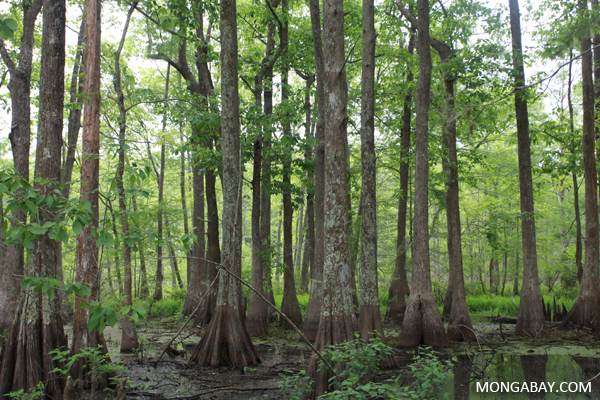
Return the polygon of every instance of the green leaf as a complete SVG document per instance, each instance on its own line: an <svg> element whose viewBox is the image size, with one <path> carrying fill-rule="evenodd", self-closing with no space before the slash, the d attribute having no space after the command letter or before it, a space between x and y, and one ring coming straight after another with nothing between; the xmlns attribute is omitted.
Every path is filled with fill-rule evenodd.
<svg viewBox="0 0 600 400"><path fill-rule="evenodd" d="M33 214L37 214L37 208L32 202L28 201L25 203L28 210Z"/></svg>
<svg viewBox="0 0 600 400"><path fill-rule="evenodd" d="M69 236L67 232L64 228L61 228L59 233L59 237L62 242L66 244L68 243L69 237Z"/></svg>
<svg viewBox="0 0 600 400"><path fill-rule="evenodd" d="M33 225L29 227L29 230L32 234L37 235L42 235L46 233L47 231L48 230L43 228L43 227Z"/></svg>
<svg viewBox="0 0 600 400"><path fill-rule="evenodd" d="M91 307L90 306L90 304L84 301L80 304L79 309L83 309Z"/></svg>
<svg viewBox="0 0 600 400"><path fill-rule="evenodd" d="M18 25L17 21L11 18L5 18L3 22L9 29L13 31L13 32L17 30L18 26Z"/></svg>
<svg viewBox="0 0 600 400"><path fill-rule="evenodd" d="M77 236L81 232L83 227L81 223L78 219L74 219L72 227L74 232Z"/></svg>

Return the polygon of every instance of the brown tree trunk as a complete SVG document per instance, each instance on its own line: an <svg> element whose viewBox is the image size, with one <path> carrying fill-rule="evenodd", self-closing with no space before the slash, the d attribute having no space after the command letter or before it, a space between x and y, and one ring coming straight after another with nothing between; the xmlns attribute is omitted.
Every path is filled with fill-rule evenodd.
<svg viewBox="0 0 600 400"><path fill-rule="evenodd" d="M433 295L430 274L428 199L429 166L428 155L428 118L432 65L430 48L429 25L429 4L427 0L418 0L417 5L418 28L417 49L419 56L419 75L416 96L415 162L415 185L414 194L415 198L414 219L414 247L412 287L406 310L398 343L401 346L416 346L422 344L433 346L446 346L448 342L441 318Z"/></svg>
<svg viewBox="0 0 600 400"><path fill-rule="evenodd" d="M582 234L581 219L579 205L579 187L576 173L572 172L575 217L576 225L576 244L575 259L577 278L580 285L583 274L582 257ZM569 113L569 124L571 136L574 137L574 116L571 92L572 94L572 66L573 60L572 47L570 50L570 59L568 77L568 86L567 97ZM600 82L600 80L597 76L596 83ZM600 49L595 51L600 55ZM572 150L572 154L576 151Z"/></svg>
<svg viewBox="0 0 600 400"><path fill-rule="evenodd" d="M156 270L155 289L153 297L153 302L160 301L163 297L163 289L162 287L164 278L163 271L163 224L164 202L164 184L165 162L165 140L164 135L166 131L167 121L167 116L164 114L163 119L162 131L163 135L161 148L160 169L159 173L157 174L158 186L158 199L157 234L158 238L157 251L157 263ZM167 72L166 77L164 98L167 99L169 90L170 70L171 65L167 63ZM152 156L149 150L149 157L153 157Z"/></svg>
<svg viewBox="0 0 600 400"><path fill-rule="evenodd" d="M342 0L325 0L323 13L324 47L324 57L327 61L323 70L324 95L328 102L324 115L325 149L324 157L325 187L324 249L325 261L323 265L323 300L319 326L315 344L316 349L322 350L327 346L354 341L354 334L358 328L351 296L347 289L351 284L349 237L348 167L347 132L347 86L345 68L344 37L344 13ZM328 390L331 371L318 368L316 356L312 355L307 373L314 382L312 396L316 398Z"/></svg>
<svg viewBox="0 0 600 400"><path fill-rule="evenodd" d="M291 196L292 187L291 180L292 145L291 128L288 116L284 116L283 129L284 142L287 148L283 163L283 234L284 238L283 251L284 273L284 286L281 310L297 327L301 327L302 323L302 316L297 296L294 275L293 242L293 212ZM282 0L282 10L284 17L282 32L281 45L283 49L282 90L282 103L288 108L289 94L289 90L288 78L289 72L288 45L288 4L287 0ZM279 326L292 329L286 320L280 317Z"/></svg>
<svg viewBox="0 0 600 400"><path fill-rule="evenodd" d="M201 291L202 280L199 271L192 270L196 264L192 261L192 257L196 257L205 258L205 251L204 196L204 176L202 173L198 179L199 186L197 190L199 194L193 198L194 203L197 196L200 222L199 220L198 232L194 232L197 238L198 255L193 255L193 249L196 245L195 241L186 253L186 274L187 278L186 295L182 312L183 315L191 315L196 307ZM183 149L184 145L184 141L183 134L181 134L180 141L182 149L180 163L181 167L180 172L180 192L182 204L182 216L184 224L184 234L189 235L189 227L186 194L186 153ZM192 208L197 208L194 204Z"/></svg>
<svg viewBox="0 0 600 400"><path fill-rule="evenodd" d="M454 71L446 68L444 80L446 102L445 119L442 129L442 138L446 151L442 158L442 168L447 177L445 198L447 222L447 243L450 273L449 277L448 292L446 298L450 297L449 305L445 301L443 315L447 315L449 320L447 331L447 337L452 340L459 341L472 341L476 340L467 306L464 285L462 246L462 233L460 219L458 167L456 140L455 83ZM453 56L453 49L446 43L432 38L432 45L439 54L443 64L448 64Z"/></svg>
<svg viewBox="0 0 600 400"><path fill-rule="evenodd" d="M242 185L240 145L239 105L238 82L238 58L236 1L232 0L224 0L220 2L221 64L221 94L222 104L221 119L223 167L223 267L238 276L241 276L241 239ZM260 362L259 356L253 346L240 314L240 297L241 291L237 282L224 271L220 271L217 304L206 332L190 357L190 361L213 367L224 365L233 365L241 370L246 366Z"/></svg>
<svg viewBox="0 0 600 400"><path fill-rule="evenodd" d="M399 197L397 231L397 242L394 273L388 294L388 305L385 318L386 322L390 323L401 324L403 320L406 307L406 298L410 293L406 271L406 255L408 248L406 238L407 209L409 185L408 183L410 162L408 156L410 149L412 106L412 91L408 91L404 99L403 112L403 122L401 138L400 186L401 194ZM413 55L414 50L416 33L416 29L412 27L408 48L409 55ZM408 70L407 81L408 85L415 79L411 69L410 64L406 66Z"/></svg>
<svg viewBox="0 0 600 400"><path fill-rule="evenodd" d="M34 292L33 287L23 289L18 303L17 315L2 350L2 367L0 371L0 395L4 396L20 390L27 392L41 381L45 383L44 392L48 398L62 398L65 382L53 369L65 367L50 354L52 350L67 346L58 296L51 300L47 291ZM34 183L39 195L50 195L59 188L52 182L60 182L61 172L61 151L63 122L66 6L64 0L45 0L44 5L39 100L39 112L35 172L35 176L47 180L47 184ZM49 238L49 234L42 234L33 240L33 248L26 267L26 275L34 277L57 278L60 252L58 242ZM58 222L60 209L51 206L40 208L43 212L43 219L38 215L31 217L36 223Z"/></svg>
<svg viewBox="0 0 600 400"><path fill-rule="evenodd" d="M262 214L263 195L267 193L263 188L263 150L264 136L262 122L257 128L257 137L254 143L254 155L252 189L252 210L251 214L252 236L252 264L253 268L252 285L263 295L265 294L264 280L266 265L270 261L263 252L268 251L263 242L263 228L261 224L261 218L267 218L269 225L268 230L270 234L270 215L267 217ZM266 76L281 53L281 47L273 54L275 43L274 39L275 25L270 22L267 40L266 53L261 63L261 69L254 79L255 86L252 90L255 100L255 105L258 113L262 110L263 83ZM251 336L263 336L267 334L267 305L256 293L252 291L245 324ZM272 7L277 8L279 1L275 1Z"/></svg>
<svg viewBox="0 0 600 400"><path fill-rule="evenodd" d="M42 6L42 0L34 0L30 2L22 2L23 14L21 45L19 52L18 62L15 64L4 45L4 41L0 38L0 55L10 74L8 88L11 96L11 130L9 134L9 138L11 145L14 167L18 175L25 180L29 180L29 160L31 129L31 116L30 95L35 22ZM15 313L19 300L21 286L15 276L22 276L24 269L24 257L22 245L10 244L6 246L4 262L7 268L0 268L0 329L7 329L12 326ZM12 215L23 224L26 220L25 214L20 209Z"/></svg>
<svg viewBox="0 0 600 400"><path fill-rule="evenodd" d="M408 201L408 170L410 166L410 162L408 159L408 153L410 150L410 123L412 115L411 105L412 103L412 91L408 91L404 99L402 122L402 136L400 140L402 145L400 167L400 188L401 194L398 200L398 229L396 245L396 261L394 273L388 294L388 306L385 315L386 322L401 324L404 317L404 313L406 309L406 296L410 295L410 290L408 286L408 278L406 275L406 253L408 249L406 241L406 216ZM408 53L412 55L415 47L416 28L412 28L408 48ZM407 83L413 82L414 76L409 64L408 67L408 75L406 79Z"/></svg>
<svg viewBox="0 0 600 400"><path fill-rule="evenodd" d="M519 171L521 212L521 226L523 253L523 274L520 307L515 332L516 336L537 336L545 329L545 325L538 282L535 221L530 149L529 125L526 95L525 91L519 90L515 93L515 108L517 124ZM512 44L513 44L513 65L515 77L515 87L524 86L525 80L521 39L520 18L518 0L509 0Z"/></svg>
<svg viewBox="0 0 600 400"><path fill-rule="evenodd" d="M125 137L127 124L123 90L121 86L121 80L120 57L124 44L131 16L138 2L134 2L129 9L123 31L120 43L114 55L115 62L114 85L115 91L117 95L117 101L119 108L119 157L117 169L117 184L119 199L119 213L122 230L122 234L124 269L124 298L123 305L128 306L132 305L132 284L131 261L131 248L127 241L129 234L129 226L124 185L123 181L125 165ZM134 329L128 316L125 316L122 321L122 330L121 353L127 353L139 348L139 344L137 334ZM113 228L117 225L113 223Z"/></svg>
<svg viewBox="0 0 600 400"><path fill-rule="evenodd" d="M591 328L597 336L600 331L600 300L598 268L599 258L599 249L598 236L599 232L598 211L598 195L595 153L594 118L594 95L593 91L591 41L588 34L581 39L582 75L583 119L583 152L585 195L585 216L586 224L584 269L577 297L573 306L561 323L563 327L570 323ZM587 0L578 0L579 11L582 15L588 11Z"/></svg>
<svg viewBox="0 0 600 400"><path fill-rule="evenodd" d="M518 249L516 249L515 266L515 271L513 287L513 295L515 296L519 295L519 286L518 271L519 257L519 253Z"/></svg>
<svg viewBox="0 0 600 400"><path fill-rule="evenodd" d="M81 119L82 109L81 105L82 101L81 95L83 88L83 77L80 75L82 71L82 63L85 26L85 19L82 19L78 36L77 46L71 79L70 96L70 101L71 107L69 111L67 141L67 150L64 163L62 167L61 176L63 187L63 196L69 199L73 168L75 161L75 156L81 124Z"/></svg>
<svg viewBox="0 0 600 400"><path fill-rule="evenodd" d="M361 230L362 234L361 247L360 296L361 296L359 326L361 338L365 341L370 341L374 338L379 338L383 344L387 344L380 316L378 285L377 200L377 185L375 139L374 133L375 127L375 59L376 41L374 0L363 0L362 7L362 24L363 28L362 43L361 117L361 157L362 171L361 204ZM387 368L398 367L396 359L391 355L385 355L382 361L382 365Z"/></svg>
<svg viewBox="0 0 600 400"><path fill-rule="evenodd" d="M307 294L309 285L309 274L314 265L315 232L314 199L314 169L309 168L307 175L307 181L308 185L307 190L306 207L307 231L303 254L300 283L300 290ZM313 148L314 136L311 127L311 114L310 89L315 80L314 76L306 78L306 87L304 109L306 113L305 128L306 138L311 141L306 148L305 153L305 158L306 162L313 162Z"/></svg>
<svg viewBox="0 0 600 400"><path fill-rule="evenodd" d="M316 128L315 161L315 185L314 192L315 222L314 263L311 270L311 287L308 305L303 326L303 334L310 340L316 340L318 331L323 300L323 269L325 253L324 248L324 230L325 212L324 208L325 190L325 161L324 157L325 151L325 120L324 61L319 0L309 0L316 77L317 105L318 112Z"/></svg>
<svg viewBox="0 0 600 400"><path fill-rule="evenodd" d="M98 275L98 251L95 232L98 226L99 151L100 115L100 75L100 50L101 2L97 0L86 0L85 26L84 83L83 92L85 96L83 114L81 177L81 199L89 201L92 212L91 220L83 229L77 238L77 260L76 281L90 287L92 294L88 297L80 298L76 297L71 354L75 354L85 347L96 347L101 344L106 352L103 337L96 330L89 332L87 325L89 316L87 309L80 309L82 302L97 301L99 288ZM107 385L106 378L101 382L93 382L86 366L89 360L81 359L71 367L71 375L75 380L79 378L79 387L102 386Z"/></svg>
<svg viewBox="0 0 600 400"><path fill-rule="evenodd" d="M261 241L263 244L262 253L264 258L262 263L263 269L263 282L265 286L266 296L271 303L275 305L274 294L272 288L271 271L270 267L272 263L271 254L271 182L271 157L272 125L271 116L273 112L273 93L272 89L273 77L273 68L271 65L267 70L264 83L264 112L267 117L267 125L263 134L263 151L261 201ZM267 308L267 321L270 323L277 321L278 313L270 307ZM278 230L278 243L280 238Z"/></svg>

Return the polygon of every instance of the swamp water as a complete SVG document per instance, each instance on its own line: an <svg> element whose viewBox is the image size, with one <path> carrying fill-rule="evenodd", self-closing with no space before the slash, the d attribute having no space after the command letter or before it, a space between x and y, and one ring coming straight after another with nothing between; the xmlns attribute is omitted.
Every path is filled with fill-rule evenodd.
<svg viewBox="0 0 600 400"><path fill-rule="evenodd" d="M519 354L499 352L489 353L482 352L474 355L459 355L454 363L445 391L450 394L450 398L457 400L528 399L600 399L600 376L588 383L583 383L600 373L600 350L590 350L583 347L579 349L569 345L568 351L572 354L559 354L564 352L549 347L549 354Z"/></svg>

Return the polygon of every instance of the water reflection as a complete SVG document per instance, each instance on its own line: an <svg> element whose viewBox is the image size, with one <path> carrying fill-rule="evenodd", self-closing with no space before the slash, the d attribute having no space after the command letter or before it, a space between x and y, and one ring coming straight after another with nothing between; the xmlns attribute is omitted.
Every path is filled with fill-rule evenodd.
<svg viewBox="0 0 600 400"><path fill-rule="evenodd" d="M576 386L596 376L600 371L600 358L592 357L575 357L568 355L510 355L498 353L482 353L474 355L462 355L457 357L452 370L453 376L447 391L451 393L454 400L484 400L505 399L516 400L591 399L600 399L600 376L583 386L589 390L586 394L576 390Z"/></svg>

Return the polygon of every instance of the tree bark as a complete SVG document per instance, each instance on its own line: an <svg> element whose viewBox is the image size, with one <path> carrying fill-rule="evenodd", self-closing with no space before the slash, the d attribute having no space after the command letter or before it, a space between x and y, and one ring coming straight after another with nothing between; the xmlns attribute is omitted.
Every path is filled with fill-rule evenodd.
<svg viewBox="0 0 600 400"><path fill-rule="evenodd" d="M408 248L408 244L406 240L407 204L408 204L409 186L408 182L410 162L408 158L410 147L412 109L411 111L412 97L412 91L408 91L404 99L403 112L403 122L401 138L400 186L401 194L399 197L395 267L394 273L388 294L388 305L385 320L392 323L401 324L403 320L406 307L406 296L410 295L410 291L406 271L406 255ZM411 56L414 52L416 32L416 28L412 28L408 47L408 51ZM410 64L406 66L408 70L407 81L408 85L415 79L411 69Z"/></svg>
<svg viewBox="0 0 600 400"><path fill-rule="evenodd" d="M267 118L267 125L265 128L263 142L263 151L261 201L261 241L263 244L262 253L264 258L262 263L263 267L263 281L265 286L266 296L271 303L275 305L274 294L272 289L271 266L273 261L271 258L271 194L272 185L271 176L271 157L272 137L273 131L271 117L273 113L273 93L272 89L273 79L273 66L270 66L267 70L264 83L264 112ZM267 308L267 321L270 323L277 321L278 313L270 307ZM280 230L278 230L278 243L280 240Z"/></svg>
<svg viewBox="0 0 600 400"><path fill-rule="evenodd" d="M81 95L83 88L83 77L79 75L82 73L82 63L85 28L85 19L82 19L78 36L77 46L71 79L70 96L70 101L71 107L69 111L67 141L67 151L64 163L62 167L61 177L63 185L63 197L70 198L70 187L72 178L72 174L80 129L81 129L82 100Z"/></svg>
<svg viewBox="0 0 600 400"><path fill-rule="evenodd" d="M153 297L153 303L163 299L163 291L162 287L164 278L163 271L163 224L164 202L164 183L165 161L165 140L164 135L166 131L167 121L167 117L165 114L163 117L162 131L163 135L161 147L160 170L157 175L158 193L158 199L157 234L158 238L157 251L157 263L156 270L155 289ZM167 72L166 77L164 98L167 99L169 91L170 69L171 65L167 63ZM150 153L148 157L153 157Z"/></svg>
<svg viewBox="0 0 600 400"><path fill-rule="evenodd" d="M253 145L254 155L252 189L252 210L251 214L252 236L252 261L253 271L252 280L253 286L264 296L265 288L264 279L266 266L269 260L263 253L269 249L264 247L263 228L261 224L261 218L266 218L269 223L268 232L270 232L270 216L262 216L263 194L267 192L262 189L263 155L264 136L262 122L257 127L257 137ZM273 54L275 43L274 39L275 25L271 22L268 27L268 32L265 56L261 63L261 69L254 78L254 86L252 90L255 101L255 107L258 113L262 110L263 81L266 75L271 71L275 62L281 53L281 47ZM256 293L252 291L248 310L248 314L245 322L250 336L263 336L267 334L267 306L264 302ZM278 0L271 6L277 8L279 2Z"/></svg>
<svg viewBox="0 0 600 400"><path fill-rule="evenodd" d="M101 2L97 0L86 0L85 27L84 80L83 92L85 97L83 115L81 178L81 198L90 202L92 213L90 223L85 226L77 238L77 260L76 281L91 287L91 296L82 298L76 298L71 354L75 354L85 347L97 347L102 344L103 351L107 351L102 336L96 330L89 332L87 325L89 316L88 309L79 309L83 301L89 303L98 300L99 287L98 276L98 251L95 232L98 227L98 209L99 168L100 98L100 56ZM79 379L78 386L83 387L89 387L96 384L87 373L88 360L80 359L71 367L71 375L75 380ZM100 388L108 383L105 379L99 383Z"/></svg>
<svg viewBox="0 0 600 400"><path fill-rule="evenodd" d="M579 204L579 187L576 173L572 171L574 202L574 206L576 226L576 244L575 259L577 278L580 285L583 274L582 257L582 232L580 211ZM570 50L570 59L568 77L568 82L567 97L569 113L569 125L571 136L574 137L574 116L571 92L572 94L572 66L573 60L572 47ZM596 83L600 82L600 80L597 76ZM600 55L600 49L595 51ZM574 156L575 149L571 150Z"/></svg>
<svg viewBox="0 0 600 400"><path fill-rule="evenodd" d="M125 137L127 125L127 117L124 99L124 95L121 84L121 79L120 58L132 14L139 2L134 2L128 11L120 43L114 55L115 65L114 82L114 86L117 97L117 102L119 109L119 157L117 169L117 186L119 198L119 214L122 231L124 270L124 298L123 305L128 306L132 305L132 284L131 261L131 248L127 240L129 236L129 225L124 185L123 179L124 175L126 151L125 148ZM137 335L129 318L129 316L125 316L122 321L122 330L121 353L129 353L139 348L139 344Z"/></svg>
<svg viewBox="0 0 600 400"><path fill-rule="evenodd" d="M59 296L50 301L49 293L43 291L35 292L30 286L22 291L18 303L17 312L9 336L2 349L2 367L0 371L0 395L4 396L13 391L23 390L27 392L41 381L45 382L44 393L48 398L62 398L65 382L53 369L65 367L50 354L52 350L67 346L60 309ZM44 0L39 101L39 111L36 158L34 175L48 181L46 184L34 183L39 195L51 195L58 187L55 182L60 182L61 172L61 154L64 100L65 30L66 16L66 5L64 0ZM42 234L33 240L33 248L27 264L26 275L34 277L57 278L60 252L58 242L50 238L48 234ZM36 222L41 223L59 221L60 208L50 206L43 210L43 215L32 216Z"/></svg>
<svg viewBox="0 0 600 400"><path fill-rule="evenodd" d="M516 336L530 336L535 337L545 330L545 324L538 281L535 218L531 164L529 126L526 92L519 90L515 94L515 108L517 124L519 171L521 215L521 228L523 252L523 274L520 307L515 332ZM518 0L509 0L511 31L513 50L513 64L515 80L515 87L524 86L525 82L521 36L519 7Z"/></svg>
<svg viewBox="0 0 600 400"><path fill-rule="evenodd" d="M585 216L586 224L584 269L578 295L573 306L561 323L561 327L565 327L570 323L581 326L590 327L597 336L600 332L600 300L598 268L599 258L599 249L598 236L599 232L598 211L598 194L595 155L594 114L594 96L593 89L591 43L590 37L586 34L581 41L582 74L583 120L583 152L585 195ZM587 0L579 0L578 5L581 16L588 11Z"/></svg>
<svg viewBox="0 0 600 400"><path fill-rule="evenodd" d="M300 290L307 293L309 285L309 274L314 265L315 232L314 199L314 168L309 168L307 172L307 181L308 185L307 190L306 205L306 217L308 226L303 254L300 283ZM315 80L314 76L306 78L306 87L304 109L306 113L305 127L306 137L310 142L307 146L305 152L305 158L306 162L313 162L313 157L314 135L311 129L311 114L310 89Z"/></svg>
<svg viewBox="0 0 600 400"><path fill-rule="evenodd" d="M376 48L375 9L373 0L362 0L362 25L363 29L362 42L361 118L361 157L362 171L361 204L362 211L361 226L362 235L361 248L360 291L361 298L360 307L359 326L361 338L366 341L370 341L375 338L380 339L382 343L387 344L382 325L379 306L377 238L377 184L375 138L375 52ZM387 368L398 367L396 359L391 355L382 356L382 365Z"/></svg>
<svg viewBox="0 0 600 400"><path fill-rule="evenodd" d="M330 345L352 342L358 328L351 296L347 289L351 284L349 237L348 166L347 133L347 102L348 98L345 68L344 37L344 13L342 0L325 0L323 14L324 46L324 57L327 61L323 68L324 95L328 100L328 106L324 111L325 134L324 169L325 175L324 230L323 299L319 327L315 344L316 350L321 350ZM307 374L314 381L312 397L316 398L328 390L332 372L318 368L315 354L309 362ZM321 111L323 103L319 104ZM311 13L315 8L311 6Z"/></svg>
<svg viewBox="0 0 600 400"><path fill-rule="evenodd" d="M293 242L293 212L291 196L292 187L291 180L291 173L292 153L293 153L290 121L290 116L285 114L283 124L283 141L286 149L283 164L283 234L284 238L283 251L284 273L284 288L281 306L281 310L296 326L300 328L302 324L302 316L296 292L294 273ZM282 86L282 101L284 107L288 107L289 95L290 90L288 80L289 71L288 46L288 0L282 0L282 10L284 18L281 39L281 45L283 49ZM292 329L286 320L280 317L279 324L282 327Z"/></svg>
<svg viewBox="0 0 600 400"><path fill-rule="evenodd" d="M429 163L428 156L428 118L432 65L430 48L429 25L429 4L427 0L418 0L417 5L418 26L417 49L419 56L419 75L416 96L415 164L414 246L412 288L408 302L400 336L398 342L399 346L416 346L422 344L433 346L446 346L448 342L441 318L433 295L430 272L428 198Z"/></svg>
<svg viewBox="0 0 600 400"><path fill-rule="evenodd" d="M0 55L10 74L8 87L11 96L11 130L9 134L15 171L22 178L29 181L29 159L31 128L31 108L30 104L31 80L35 22L42 6L42 0L36 0L29 2L22 2L23 14L21 45L17 64L13 61L4 45L4 41L0 38ZM22 276L24 271L24 257L22 245L10 244L6 247L4 262L7 268L0 268L0 329L7 329L12 326L19 299L21 287L15 276ZM26 222L26 217L22 210L17 210L13 215L21 223Z"/></svg>
<svg viewBox="0 0 600 400"><path fill-rule="evenodd" d="M222 106L221 117L223 172L223 267L237 275L241 275L241 241L242 184L240 142L238 75L237 14L235 0L224 0L220 2L221 64L221 92ZM242 320L239 307L241 290L238 283L227 272L219 271L219 288L216 308L206 332L190 357L190 361L213 367L231 364L241 370L246 366L261 362Z"/></svg>
<svg viewBox="0 0 600 400"><path fill-rule="evenodd" d="M446 102L444 123L442 129L442 138L446 151L442 158L442 170L447 175L445 200L447 221L447 243L450 272L448 290L446 297L450 297L449 304L445 301L443 315L448 315L449 323L447 330L448 339L459 341L475 341L476 337L473 330L466 301L464 282L462 248L462 234L460 218L458 162L456 140L455 87L456 78L452 69L446 69L444 73L444 81ZM453 50L451 46L444 42L432 38L432 45L439 54L443 64L448 64L453 56Z"/></svg>
<svg viewBox="0 0 600 400"><path fill-rule="evenodd" d="M310 8L311 24L317 86L317 115L315 152L315 193L314 197L315 217L315 233L314 262L311 272L311 287L308 305L303 326L303 334L310 340L316 340L318 331L323 300L323 269L325 253L324 240L324 230L325 212L324 208L325 190L325 104L324 78L325 70L321 27L320 6L318 0L310 0L309 4Z"/></svg>

